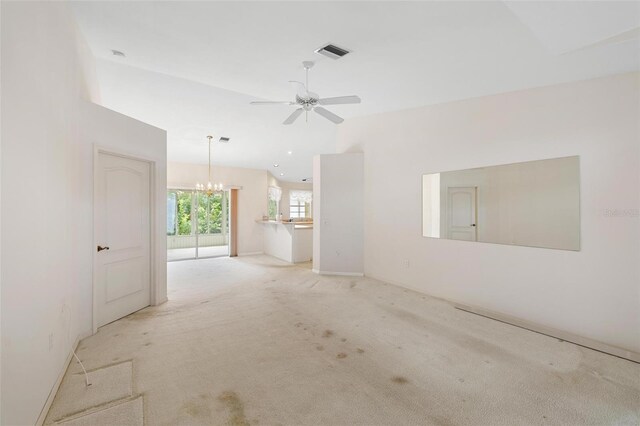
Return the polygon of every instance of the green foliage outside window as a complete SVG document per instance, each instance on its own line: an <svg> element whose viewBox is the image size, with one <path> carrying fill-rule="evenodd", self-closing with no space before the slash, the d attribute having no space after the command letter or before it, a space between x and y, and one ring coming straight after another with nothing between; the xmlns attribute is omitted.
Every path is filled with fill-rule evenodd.
<svg viewBox="0 0 640 426"><path fill-rule="evenodd" d="M178 199L177 209L178 235L191 235L191 218L192 196L191 192L183 192L181 191L177 193Z"/></svg>
<svg viewBox="0 0 640 426"><path fill-rule="evenodd" d="M167 235L192 235L192 218L192 210L195 201L197 207L196 212L197 216L198 234L213 234L222 232L222 210L223 198L226 194L220 193L216 193L209 195L201 193L196 194L188 191L171 190L167 192L167 206L168 210L167 215ZM229 219L227 215L226 222L226 227L228 230Z"/></svg>
<svg viewBox="0 0 640 426"><path fill-rule="evenodd" d="M277 202L274 200L269 199L268 204L268 215L269 219L277 219Z"/></svg>
<svg viewBox="0 0 640 426"><path fill-rule="evenodd" d="M223 195L220 193L215 193L209 196L209 195L200 193L198 196L198 232L201 234L221 233L222 229L222 199Z"/></svg>

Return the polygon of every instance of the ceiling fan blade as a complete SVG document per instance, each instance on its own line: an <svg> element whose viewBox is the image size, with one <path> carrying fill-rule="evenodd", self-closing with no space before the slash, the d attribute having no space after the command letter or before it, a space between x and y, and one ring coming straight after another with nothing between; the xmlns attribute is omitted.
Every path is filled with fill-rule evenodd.
<svg viewBox="0 0 640 426"><path fill-rule="evenodd" d="M316 106L313 110L320 115L337 124L343 123L344 119L325 109L321 107Z"/></svg>
<svg viewBox="0 0 640 426"><path fill-rule="evenodd" d="M354 104L361 103L361 99L355 95L350 96L343 96L327 98L319 99L317 104L323 105L327 105L350 104Z"/></svg>
<svg viewBox="0 0 640 426"><path fill-rule="evenodd" d="M289 81L289 83L295 86L297 96L303 99L309 99L310 96L304 83L297 81Z"/></svg>
<svg viewBox="0 0 640 426"><path fill-rule="evenodd" d="M249 103L252 105L295 105L295 102L285 101L253 101Z"/></svg>
<svg viewBox="0 0 640 426"><path fill-rule="evenodd" d="M285 125L289 125L293 123L301 114L303 112L303 108L298 108L282 123Z"/></svg>

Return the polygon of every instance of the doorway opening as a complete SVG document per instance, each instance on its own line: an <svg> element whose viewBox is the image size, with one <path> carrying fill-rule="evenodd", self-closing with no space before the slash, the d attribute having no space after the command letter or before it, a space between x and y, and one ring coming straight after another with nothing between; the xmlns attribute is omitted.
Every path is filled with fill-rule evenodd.
<svg viewBox="0 0 640 426"><path fill-rule="evenodd" d="M210 195L193 190L168 189L167 194L167 260L171 261L229 256L230 238L230 202L229 191L214 192Z"/></svg>

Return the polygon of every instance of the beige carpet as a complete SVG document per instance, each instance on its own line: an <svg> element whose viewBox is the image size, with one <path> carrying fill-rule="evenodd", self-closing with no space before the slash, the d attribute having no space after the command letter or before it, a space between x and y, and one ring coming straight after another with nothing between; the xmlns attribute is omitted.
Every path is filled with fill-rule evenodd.
<svg viewBox="0 0 640 426"><path fill-rule="evenodd" d="M129 361L100 367L94 370L88 370L88 375L90 386L86 385L84 373L79 369L73 374L66 374L62 382L53 404L48 413L45 423L57 422L63 419L77 415L88 410L95 411L112 403L132 396L133 377L131 360Z"/></svg>
<svg viewBox="0 0 640 426"><path fill-rule="evenodd" d="M90 369L133 358L134 391L144 395L144 416L146 425L247 425L398 425L449 424L472 425L589 424L638 424L640 420L640 365L458 310L445 303L401 288L365 278L326 277L313 274L307 266L290 266L266 256L176 262L168 264L170 302L156 308L149 308L100 329L97 334L81 342L78 354ZM61 390L51 410L67 398ZM79 373L79 367L73 362L67 375Z"/></svg>
<svg viewBox="0 0 640 426"><path fill-rule="evenodd" d="M144 426L143 411L143 398L140 396L132 400L128 400L98 411L92 412L88 414L76 416L71 419L57 423L65 426L114 426L119 425Z"/></svg>

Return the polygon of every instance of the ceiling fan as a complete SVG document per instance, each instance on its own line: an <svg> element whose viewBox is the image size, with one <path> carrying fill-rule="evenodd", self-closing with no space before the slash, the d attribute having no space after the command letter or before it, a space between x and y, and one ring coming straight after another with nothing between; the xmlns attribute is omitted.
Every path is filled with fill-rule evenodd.
<svg viewBox="0 0 640 426"><path fill-rule="evenodd" d="M361 103L361 99L357 96L343 96L327 98L320 98L318 94L309 91L308 76L309 69L313 67L314 61L305 61L302 63L306 73L306 84L296 81L288 81L297 86L297 93L294 102L284 101L254 101L250 103L254 105L295 105L299 107L282 123L285 125L291 125L304 111L306 119L308 116L308 112L313 111L336 124L342 123L345 120L321 106L328 105L351 104Z"/></svg>

